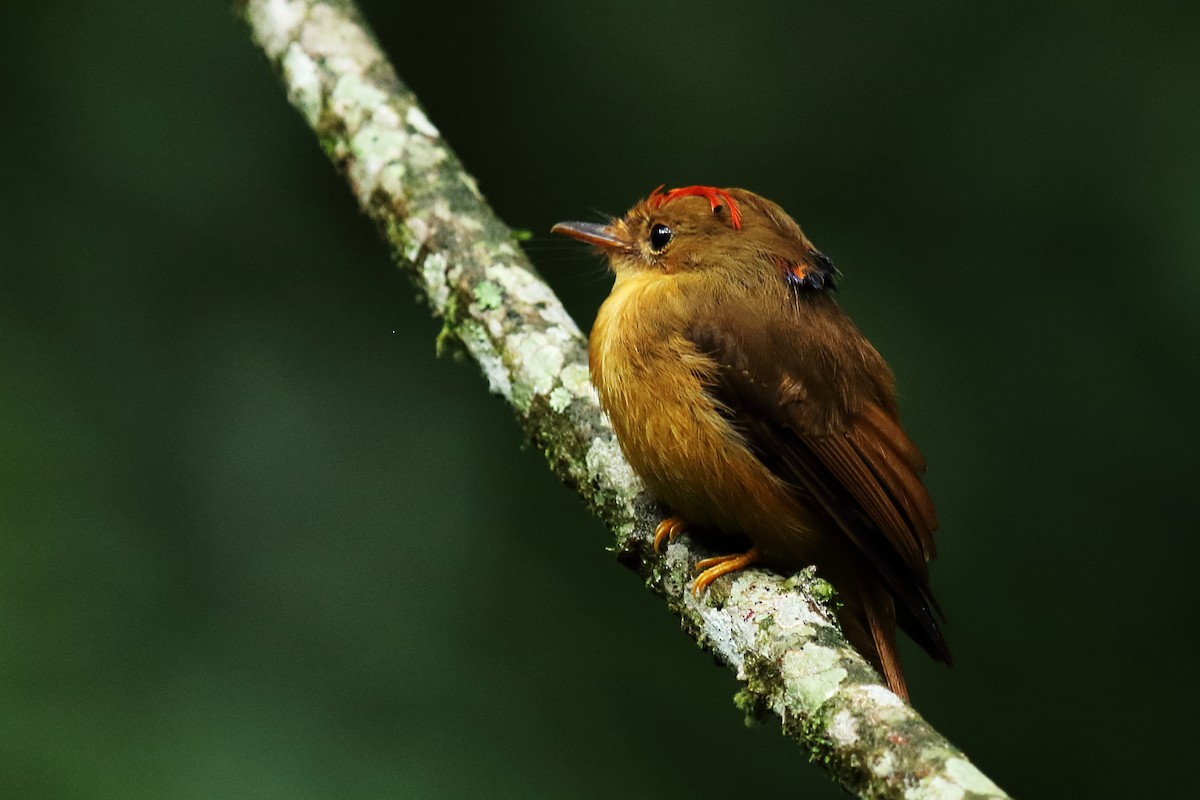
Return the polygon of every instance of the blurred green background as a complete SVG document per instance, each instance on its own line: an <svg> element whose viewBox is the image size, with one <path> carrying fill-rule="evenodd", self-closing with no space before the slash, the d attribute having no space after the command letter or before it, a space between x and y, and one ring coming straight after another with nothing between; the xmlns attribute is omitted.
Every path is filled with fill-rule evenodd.
<svg viewBox="0 0 1200 800"><path fill-rule="evenodd" d="M0 277L0 795L25 798L304 798L842 796L772 725L748 730L731 701L736 682L679 633L675 619L605 552L609 535L551 475L472 366L435 358L431 320L226 4L66 1L27 9L7 22ZM554 221L619 213L659 183L744 185L784 205L846 274L840 298L898 373L906 423L926 454L943 524L933 583L950 619L953 670L906 650L915 705L1006 789L1025 797L1172 795L1194 773L1198 502L1195 410L1200 361L1200 5L1169 3L675 3L408 4L370 0L364 8L399 70L507 223L536 232L529 252L585 329L610 285L599 259L546 233Z"/></svg>

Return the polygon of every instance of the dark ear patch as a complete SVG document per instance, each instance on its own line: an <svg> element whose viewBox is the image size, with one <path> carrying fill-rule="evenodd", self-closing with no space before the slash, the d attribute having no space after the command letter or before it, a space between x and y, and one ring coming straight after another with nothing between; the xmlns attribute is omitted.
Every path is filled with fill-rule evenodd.
<svg viewBox="0 0 1200 800"><path fill-rule="evenodd" d="M790 261L778 257L774 259L788 284L796 291L816 291L836 288L838 272L829 258L819 251L813 250L806 257L796 261Z"/></svg>

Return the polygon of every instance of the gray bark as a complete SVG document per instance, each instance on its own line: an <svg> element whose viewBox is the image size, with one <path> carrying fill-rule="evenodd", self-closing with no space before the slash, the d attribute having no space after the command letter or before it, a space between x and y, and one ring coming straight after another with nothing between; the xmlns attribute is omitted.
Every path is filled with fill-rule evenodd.
<svg viewBox="0 0 1200 800"><path fill-rule="evenodd" d="M420 286L434 314L445 322L438 346L458 345L476 360L492 391L502 396L555 471L614 532L617 560L637 572L680 618L685 630L735 672L743 687L735 701L749 716L779 718L785 735L793 738L843 786L864 798L1001 798L1007 796L913 710L891 693L840 633L830 611L831 588L809 569L790 577L752 568L722 579L698 600L689 591L693 563L704 555L685 535L656 555L649 543L662 514L625 462L588 378L585 337L516 245L513 233L495 217L467 172L394 71L353 4L344 0L250 0L237 3L254 37L282 79L289 99L310 124L327 155L344 173L357 200L383 233L397 266Z"/></svg>

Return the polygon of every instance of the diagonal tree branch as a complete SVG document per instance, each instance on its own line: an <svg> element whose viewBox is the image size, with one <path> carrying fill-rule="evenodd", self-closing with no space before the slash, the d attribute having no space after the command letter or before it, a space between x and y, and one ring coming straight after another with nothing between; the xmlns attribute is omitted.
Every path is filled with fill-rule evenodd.
<svg viewBox="0 0 1200 800"><path fill-rule="evenodd" d="M720 581L699 601L688 591L692 564L704 555L685 537L670 545L663 556L652 553L649 537L662 515L623 459L589 381L584 336L515 244L513 233L496 218L453 153L395 73L353 4L346 0L241 0L237 4L258 43L283 80L289 99L310 124L329 158L344 172L357 199L381 230L400 269L413 278L444 325L438 344L457 343L477 361L493 391L508 400L528 436L544 451L552 468L615 533L617 558L644 578L649 588L664 597L688 633L737 673L744 686L736 700L747 714L780 718L785 734L795 739L845 787L865 798L1001 798L1007 796L905 703L880 684L878 676L843 639L829 611L830 587L809 569L789 578L754 568Z"/></svg>

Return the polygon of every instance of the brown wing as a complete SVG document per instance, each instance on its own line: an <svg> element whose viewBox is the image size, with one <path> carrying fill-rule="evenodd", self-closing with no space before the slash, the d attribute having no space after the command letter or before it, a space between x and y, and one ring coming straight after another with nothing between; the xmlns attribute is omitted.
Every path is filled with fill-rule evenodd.
<svg viewBox="0 0 1200 800"><path fill-rule="evenodd" d="M691 326L686 336L719 365L709 392L740 430L763 463L791 486L802 503L824 515L833 529L842 531L877 572L895 600L898 623L934 658L948 663L951 657L933 612L941 613L929 590L927 560L935 555L933 533L937 523L932 502L920 478L925 463L896 420L888 369L830 299L818 296L799 300L796 331L747 330L744 317L736 328L713 319ZM846 365L870 365L872 355L877 361L878 376L869 369L847 376ZM862 352L832 353L827 348L843 346L848 335ZM820 338L830 324L839 327L840 337Z"/></svg>

